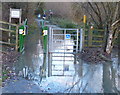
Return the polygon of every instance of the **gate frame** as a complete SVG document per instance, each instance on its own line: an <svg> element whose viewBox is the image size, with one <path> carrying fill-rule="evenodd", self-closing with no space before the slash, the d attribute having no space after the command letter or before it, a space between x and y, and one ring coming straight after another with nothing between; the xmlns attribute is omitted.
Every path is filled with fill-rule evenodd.
<svg viewBox="0 0 120 95"><path fill-rule="evenodd" d="M54 28L50 27L49 26L48 39L48 77L52 76L52 53L54 52L51 52L51 47L54 47L49 45L53 45L53 31L56 30L63 30L64 32L64 37L65 37L67 29L68 30L73 30L77 32L76 35L77 33L76 46L76 50L75 48L76 52L77 53L82 50L82 46L79 45L82 45L83 41L79 41L83 39L83 35L82 37L83 33L82 34L83 31L82 30L71 28L56 28L52 27ZM64 38L64 42L66 39ZM66 54L68 53L63 52ZM52 44L49 43L52 42ZM79 36L80 33L80 38ZM72 54L74 54L73 52ZM73 46L74 46L74 45L73 44ZM79 48L78 49L78 47L79 47ZM76 59L75 60L76 62Z"/></svg>

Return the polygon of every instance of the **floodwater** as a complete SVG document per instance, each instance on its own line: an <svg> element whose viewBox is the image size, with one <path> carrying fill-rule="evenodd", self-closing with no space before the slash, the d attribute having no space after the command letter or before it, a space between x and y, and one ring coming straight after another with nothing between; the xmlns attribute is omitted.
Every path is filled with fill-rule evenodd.
<svg viewBox="0 0 120 95"><path fill-rule="evenodd" d="M43 51L41 44L40 32L38 31L36 32L35 30L33 33L26 37L25 51L23 52L18 61L15 65L14 68L15 66L16 73L20 76L26 75L24 76L25 78L27 74L27 78L31 80L33 80L39 82L40 82L41 79L40 74L40 68L43 64L43 53L42 49ZM25 74L23 73L26 69L26 73Z"/></svg>
<svg viewBox="0 0 120 95"><path fill-rule="evenodd" d="M52 76L48 77L47 75L48 71L48 63L46 66L46 76L44 77L42 77L41 72L42 72L40 67L43 65L43 50L41 45L40 36L40 31L34 31L34 33L30 35L26 38L26 46L25 50L20 58L18 62L15 66L16 73L20 76L23 76L23 72L22 74L24 68L27 69L27 79L33 81L41 87L41 89L46 91L49 93L94 93L118 93L120 90L120 67L118 64L118 57L117 53L114 53L112 56L112 61L114 62L103 62L99 64L93 64L87 63L80 59L75 60L75 58L73 54L62 54L54 53L52 59ZM62 43L57 45L59 46L53 50L56 52L72 52L70 51L74 48L72 47L64 47L64 51L60 49L63 49ZM65 40L67 41L63 42L65 44L74 44L72 40ZM62 56L66 56L67 57L62 57ZM64 61L59 61L62 60Z"/></svg>

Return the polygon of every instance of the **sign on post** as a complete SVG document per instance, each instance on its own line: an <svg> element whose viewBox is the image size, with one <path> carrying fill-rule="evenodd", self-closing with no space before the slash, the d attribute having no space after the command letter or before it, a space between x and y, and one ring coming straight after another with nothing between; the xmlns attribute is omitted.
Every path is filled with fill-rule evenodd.
<svg viewBox="0 0 120 95"><path fill-rule="evenodd" d="M10 8L10 12L9 21L10 24L12 22L12 18L20 19L19 20L19 24L21 24L21 13L22 15L21 11L22 13L21 9L14 9ZM11 34L9 31L9 37L8 41L10 44L10 40ZM11 25L9 25L9 30L11 30Z"/></svg>
<svg viewBox="0 0 120 95"><path fill-rule="evenodd" d="M21 20L22 10L20 9L14 9L10 8L10 16L9 21L11 24L11 19L14 18L19 19L19 24L21 24Z"/></svg>
<svg viewBox="0 0 120 95"><path fill-rule="evenodd" d="M19 9L11 9L11 18L20 18L21 14Z"/></svg>
<svg viewBox="0 0 120 95"><path fill-rule="evenodd" d="M19 34L23 34L23 29L19 29Z"/></svg>
<svg viewBox="0 0 120 95"><path fill-rule="evenodd" d="M71 39L71 35L70 34L66 34L65 37L65 39Z"/></svg>
<svg viewBox="0 0 120 95"><path fill-rule="evenodd" d="M43 30L43 36L47 35L48 34L48 30Z"/></svg>

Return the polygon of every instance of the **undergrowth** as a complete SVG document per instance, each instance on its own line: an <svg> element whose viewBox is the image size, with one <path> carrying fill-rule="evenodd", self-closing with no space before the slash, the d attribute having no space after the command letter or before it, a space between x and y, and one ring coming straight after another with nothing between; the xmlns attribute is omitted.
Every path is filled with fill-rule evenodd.
<svg viewBox="0 0 120 95"><path fill-rule="evenodd" d="M77 25L73 22L67 19L54 17L53 19L52 17L50 21L52 25L53 24L57 25L62 28L77 28L79 26Z"/></svg>

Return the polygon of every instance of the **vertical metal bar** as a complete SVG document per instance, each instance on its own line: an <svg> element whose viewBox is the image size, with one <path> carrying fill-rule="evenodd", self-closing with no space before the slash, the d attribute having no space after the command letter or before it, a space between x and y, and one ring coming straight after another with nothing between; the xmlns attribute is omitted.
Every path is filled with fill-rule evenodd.
<svg viewBox="0 0 120 95"><path fill-rule="evenodd" d="M50 48L49 44L50 40L50 33L51 27L49 27L48 38L48 66L47 64L48 68L48 77L50 77L50 67L49 69L50 61Z"/></svg>
<svg viewBox="0 0 120 95"><path fill-rule="evenodd" d="M49 27L48 39L49 43L48 41L48 77L50 77L50 48L49 44L50 40L50 29Z"/></svg>
<svg viewBox="0 0 120 95"><path fill-rule="evenodd" d="M52 76L51 75L51 45L50 47L51 39L51 27L49 28L48 37L48 42L49 40L48 45L48 77Z"/></svg>
<svg viewBox="0 0 120 95"><path fill-rule="evenodd" d="M51 39L52 37L51 42L51 48L50 59L50 63L51 73L51 77L52 75L52 49L54 48L53 45L53 39L54 29L52 29L51 34Z"/></svg>
<svg viewBox="0 0 120 95"><path fill-rule="evenodd" d="M83 29L81 27L80 32L80 53L82 51L83 43Z"/></svg>
<svg viewBox="0 0 120 95"><path fill-rule="evenodd" d="M48 52L50 52L50 35L51 27L49 27L48 31L49 29L48 34Z"/></svg>
<svg viewBox="0 0 120 95"><path fill-rule="evenodd" d="M16 26L16 51L18 51L18 26Z"/></svg>
<svg viewBox="0 0 120 95"><path fill-rule="evenodd" d="M63 75L64 77L64 73L65 61L65 44L66 38L65 40L66 33L66 29L64 29L64 55L63 59L64 57L63 62Z"/></svg>
<svg viewBox="0 0 120 95"><path fill-rule="evenodd" d="M48 56L48 77L52 76L52 37L53 39L52 34L53 36L52 32L53 34L53 30L50 26L49 33L49 39L48 37L49 41L49 44L48 42L49 47Z"/></svg>
<svg viewBox="0 0 120 95"><path fill-rule="evenodd" d="M51 48L52 46L51 50L52 52L53 46L53 30L52 28L51 35Z"/></svg>
<svg viewBox="0 0 120 95"><path fill-rule="evenodd" d="M78 51L78 34L79 30L77 28L77 41L76 46L77 44L76 49L76 54Z"/></svg>
<svg viewBox="0 0 120 95"><path fill-rule="evenodd" d="M88 47L91 47L92 45L92 36L93 30L90 29L88 32Z"/></svg>

